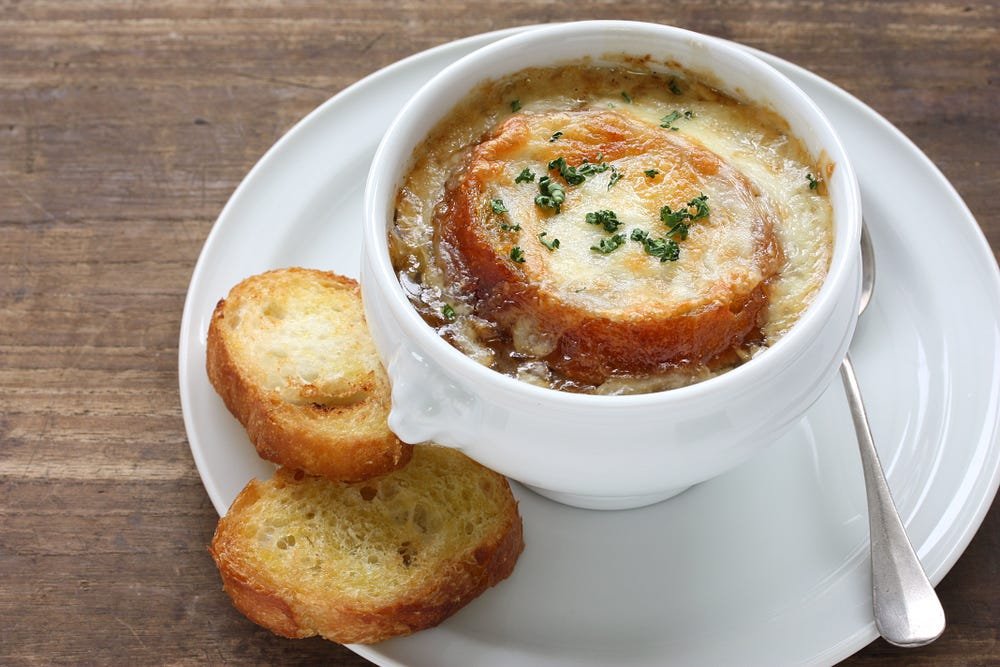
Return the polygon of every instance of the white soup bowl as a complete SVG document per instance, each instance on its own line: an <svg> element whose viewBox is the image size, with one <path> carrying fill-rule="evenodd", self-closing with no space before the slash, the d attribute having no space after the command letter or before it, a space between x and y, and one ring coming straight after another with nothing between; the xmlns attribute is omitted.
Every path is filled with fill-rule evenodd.
<svg viewBox="0 0 1000 667"><path fill-rule="evenodd" d="M860 196L855 176L837 134L816 105L787 78L751 54L727 42L674 27L622 21L591 21L540 27L502 39L456 61L424 85L399 112L377 149L365 189L361 284L368 323L393 385L390 427L406 443L430 441L458 448L479 462L555 500L580 507L610 509L637 507L661 500L729 470L774 441L799 420L832 380L847 350L856 322L860 283L859 239L861 222ZM737 98L775 110L814 157L822 155L836 166L827 184L834 220L834 246L828 275L808 309L779 341L741 366L695 385L654 393L619 396L577 394L535 386L484 367L446 342L421 318L404 293L390 259L386 233L393 220L397 192L410 167L414 150L454 105L484 81L498 79L530 67L553 66L589 57L596 67L607 62L607 55L651 56L651 63L678 62L688 71L706 74L713 85Z"/></svg>

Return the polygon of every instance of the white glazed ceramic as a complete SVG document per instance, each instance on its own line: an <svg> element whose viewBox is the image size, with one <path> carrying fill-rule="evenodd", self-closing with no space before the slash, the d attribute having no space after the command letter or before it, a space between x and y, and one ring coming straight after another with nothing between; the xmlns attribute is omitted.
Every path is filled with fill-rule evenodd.
<svg viewBox="0 0 1000 667"><path fill-rule="evenodd" d="M473 458L551 498L580 507L611 509L635 507L659 501L730 469L782 435L820 395L840 365L855 326L859 281L858 251L860 202L855 176L835 132L816 105L788 79L752 55L725 42L673 27L621 21L592 21L546 27L518 34L487 46L455 62L422 87L399 112L375 154L366 188L361 281L369 326L393 384L391 428L406 442L432 441L459 448ZM503 375L477 364L440 338L410 305L392 268L387 248L387 227L391 222L398 188L409 166L414 148L453 105L484 80L499 78L531 66L553 65L590 56L599 64L605 54L651 55L654 62L675 61L696 72L708 74L729 93L778 111L814 156L825 152L837 167L828 183L835 219L835 246L829 274L815 301L792 330L773 347L741 367L697 385L664 392L632 396L581 395L537 387Z"/></svg>
<svg viewBox="0 0 1000 667"><path fill-rule="evenodd" d="M528 544L512 577L436 628L375 645L350 647L379 665L417 667L531 665L535 667L661 667L665 665L827 666L844 659L877 637L872 618L865 496L850 417L838 381L834 383L783 438L745 464L669 502L629 512L591 512L553 503L514 484ZM851 345L882 461L908 534L932 582L940 582L966 549L994 498L1000 478L1000 281L994 256L961 198L926 156L876 112L832 84L783 60L757 53L803 88L836 126L859 174L867 223L877 246L880 285ZM221 515L251 478L268 479L274 467L258 457L246 434L210 386L205 371L205 337L213 306L236 282L255 272L291 265L318 267L357 277L360 259L363 174L394 115L421 84L462 55L512 32L475 36L417 54L360 81L320 106L273 146L241 183L212 229L191 278L179 338L180 399L190 447L208 497ZM936 238L933 267L927 263L926 238ZM941 220L949 220L949 235L936 234Z"/></svg>

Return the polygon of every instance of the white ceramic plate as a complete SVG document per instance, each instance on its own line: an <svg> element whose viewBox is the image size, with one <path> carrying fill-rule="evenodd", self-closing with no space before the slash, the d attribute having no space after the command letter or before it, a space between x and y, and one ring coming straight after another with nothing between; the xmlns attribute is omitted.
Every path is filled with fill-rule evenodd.
<svg viewBox="0 0 1000 667"><path fill-rule="evenodd" d="M513 576L434 630L353 650L381 665L739 665L833 664L877 637L871 613L865 496L852 426L838 381L790 434L740 468L660 505L626 512L596 512L567 508L515 487L524 519L526 548ZM995 260L968 209L934 165L894 127L852 96L804 70L766 54L758 54L796 81L821 107L840 132L861 182L865 214L877 250L878 281L874 302L861 321L852 349L878 447L905 525L932 581L939 582L967 546L996 493L1000 471L998 424L1000 393L1000 281ZM308 115L266 154L235 192L210 233L193 275L183 316L179 348L180 393L189 442L207 492L221 514L252 476L269 477L272 467L258 459L244 433L209 385L204 370L206 330L215 302L243 277L278 266L304 265L358 275L362 189L371 156L392 116L417 87L454 59L510 31L477 36L417 54L356 83Z"/></svg>

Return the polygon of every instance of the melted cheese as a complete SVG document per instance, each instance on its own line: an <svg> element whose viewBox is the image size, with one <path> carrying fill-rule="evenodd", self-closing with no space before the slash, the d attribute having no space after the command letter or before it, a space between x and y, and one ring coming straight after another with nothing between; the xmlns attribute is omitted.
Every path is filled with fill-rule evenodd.
<svg viewBox="0 0 1000 667"><path fill-rule="evenodd" d="M647 317L653 312L673 314L690 311L711 303L726 303L745 296L771 275L770 260L760 261L770 228L770 206L756 197L751 184L704 148L621 110L526 114L505 123L498 135L476 149L469 176L484 179L485 200L501 199L508 210L508 219L521 227L521 234L507 234L506 245L520 244L525 257L524 269L543 290L601 317ZM549 163L561 157L576 167L585 159L600 164L595 157L621 134L630 139L613 154L603 154L602 163L615 167L592 175L577 186L566 185L567 198L558 212L535 205L539 188L514 182L524 168L545 174ZM675 210L684 209L688 201L702 194L707 195L713 215L691 224L689 236L682 242L682 260L666 263L646 252L642 243L628 242L633 230L640 229L653 238L664 237L667 230L659 215L665 201ZM612 210L620 224L616 231L585 222L588 213ZM611 253L594 252L593 248L616 234L624 235L627 242ZM546 240L560 239L558 253L534 240L544 231ZM644 172L652 167L661 172L650 179ZM557 130L563 133L556 142L549 139Z"/></svg>

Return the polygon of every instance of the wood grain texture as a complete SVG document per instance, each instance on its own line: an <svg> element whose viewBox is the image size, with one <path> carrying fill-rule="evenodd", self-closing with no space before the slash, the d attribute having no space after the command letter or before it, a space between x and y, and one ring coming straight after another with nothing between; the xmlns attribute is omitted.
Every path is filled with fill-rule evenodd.
<svg viewBox="0 0 1000 667"><path fill-rule="evenodd" d="M76 1L0 2L0 519L0 663L7 665L66 664L369 664L340 646L319 640L286 641L252 625L230 607L206 549L216 520L189 453L177 394L177 339L185 292L197 255L216 216L249 167L298 119L349 83L406 55L464 36L509 26L581 18L625 18L670 23L735 40L799 63L854 93L909 135L945 173L968 203L996 254L1000 241L1000 143L997 85L1000 31L993 3L916 0L911 2L759 0L650 2L579 0L573 3L522 0L478 5L454 0L388 3L356 0L337 2ZM1000 665L1000 512L995 506L965 554L938 588L950 620L946 635L931 647L907 652L876 641L845 665Z"/></svg>

